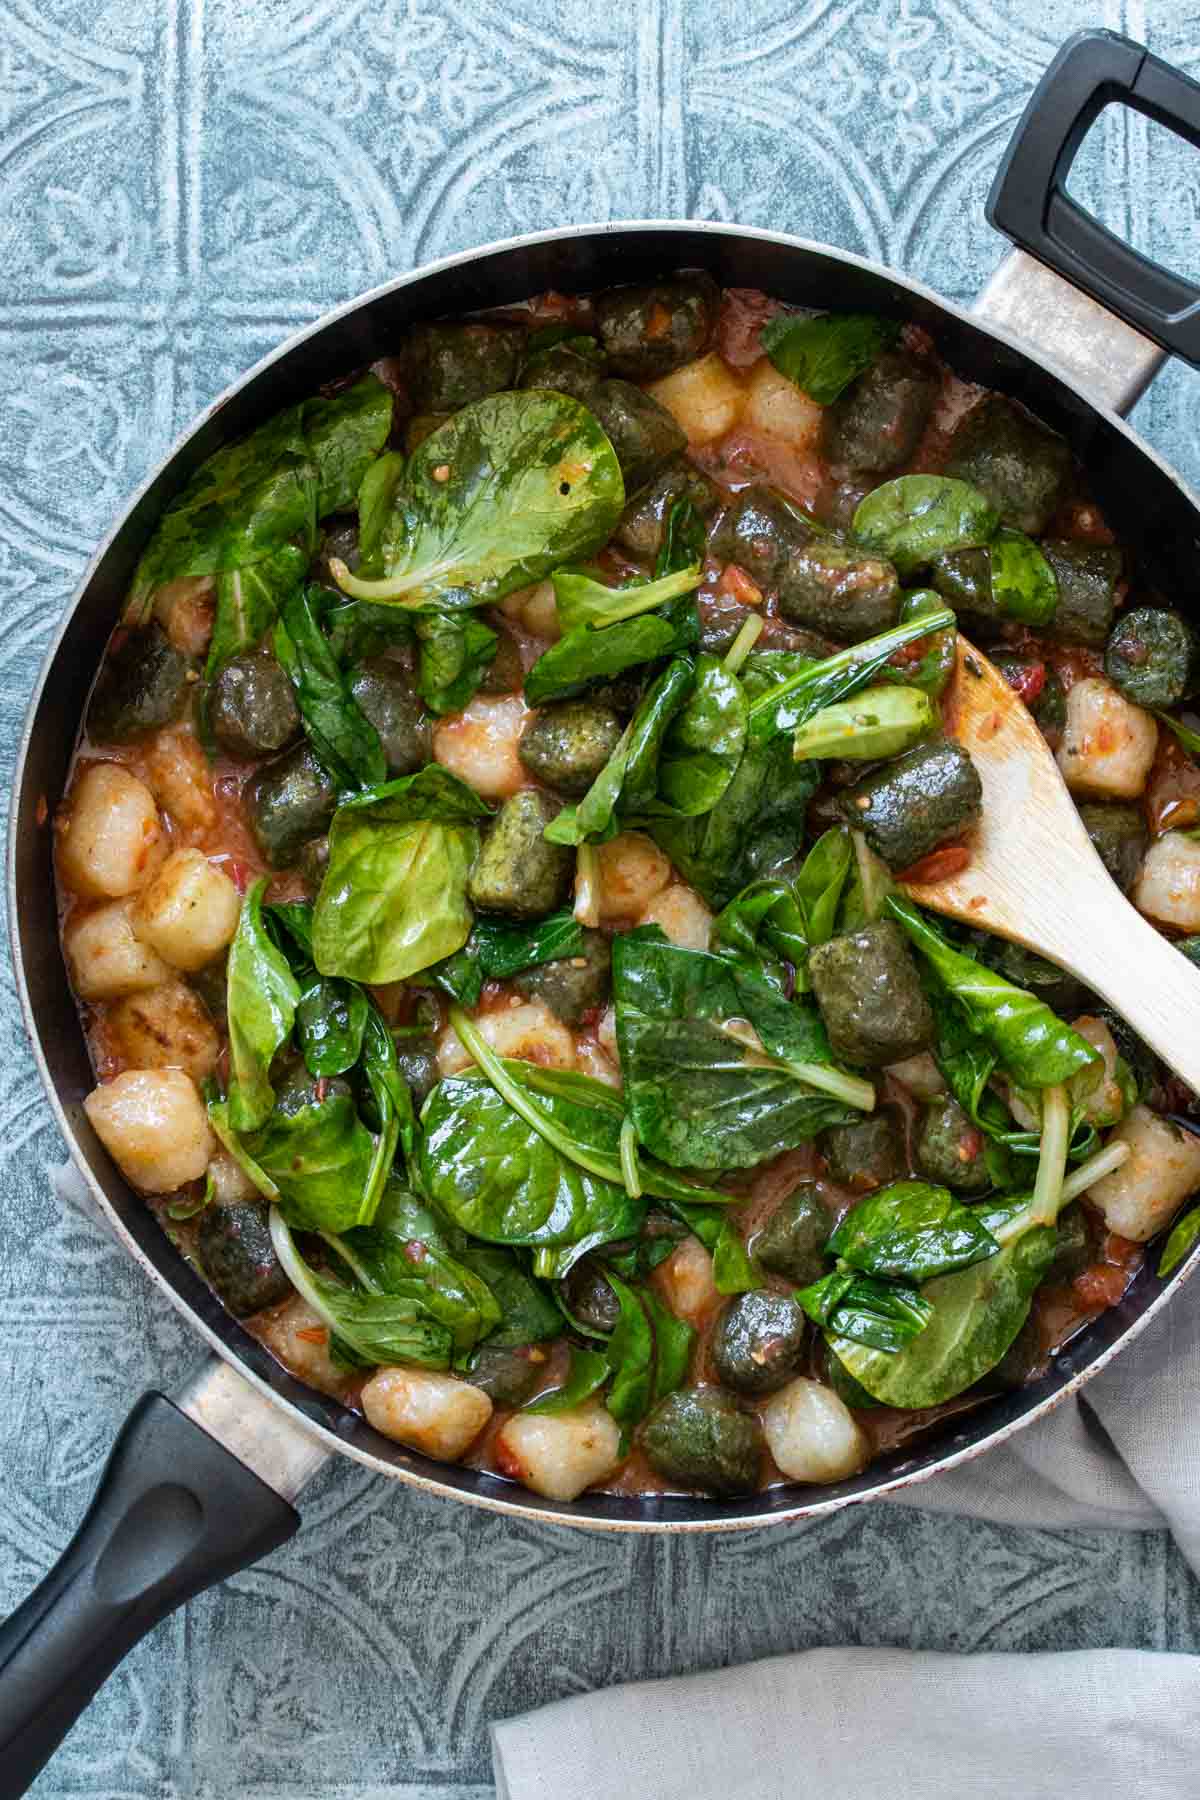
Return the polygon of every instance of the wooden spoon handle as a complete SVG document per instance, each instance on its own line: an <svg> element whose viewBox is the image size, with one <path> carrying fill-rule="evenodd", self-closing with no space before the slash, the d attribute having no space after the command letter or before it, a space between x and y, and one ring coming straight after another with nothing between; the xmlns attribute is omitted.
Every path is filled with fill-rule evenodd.
<svg viewBox="0 0 1200 1800"><path fill-rule="evenodd" d="M1103 886L1073 882L1070 892L1071 911L1046 912L1037 919L1038 948L1078 976L1086 985L1104 996L1156 1053L1191 1087L1200 1093L1200 971L1128 903L1118 898L1105 876Z"/></svg>

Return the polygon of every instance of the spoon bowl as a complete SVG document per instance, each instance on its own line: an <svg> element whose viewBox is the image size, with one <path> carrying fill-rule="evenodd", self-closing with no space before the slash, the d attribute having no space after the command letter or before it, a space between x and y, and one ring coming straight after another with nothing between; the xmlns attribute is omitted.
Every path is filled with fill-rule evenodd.
<svg viewBox="0 0 1200 1800"><path fill-rule="evenodd" d="M963 870L931 882L904 882L903 889L920 906L1010 939L1062 966L1104 997L1187 1085L1200 1091L1200 972L1125 899L1095 851L1050 748L1025 705L991 663L960 634L954 677L945 711L947 731L969 751L983 785L982 816L970 839L970 861Z"/></svg>

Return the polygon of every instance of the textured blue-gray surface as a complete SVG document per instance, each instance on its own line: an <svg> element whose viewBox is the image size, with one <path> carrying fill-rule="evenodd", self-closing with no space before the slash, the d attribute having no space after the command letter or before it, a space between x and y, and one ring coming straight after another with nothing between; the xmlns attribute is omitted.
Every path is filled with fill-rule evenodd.
<svg viewBox="0 0 1200 1800"><path fill-rule="evenodd" d="M563 221L654 215L722 218L793 230L882 258L966 299L1000 255L980 216L989 177L1028 89L1066 32L1103 22L1193 69L1200 57L1194 6L1169 0L777 0L198 0L0 0L0 356L0 744L6 772L44 645L92 545L130 489L203 403L266 350L331 304L430 257L500 235ZM487 1719L621 1678L703 1667L817 1643L955 1648L1200 1647L1200 1591L1164 1538L1009 1530L883 1507L853 1510L808 1531L700 1541L625 1541L523 1526L406 1493L342 1463L318 1482L298 1541L164 1625L129 1660L36 1786L38 1796L306 1799L488 1795ZM0 1612L12 1605L63 1545L84 1507L112 1434L137 1391L178 1378L196 1354L184 1328L118 1251L57 1197L51 1173L63 1156L26 1053L7 970L0 1021L3 1206L0 1210ZM1077 181L1114 227L1170 262L1192 255L1200 163L1140 120L1114 113L1097 129ZM1192 478L1200 475L1198 377L1176 366L1141 404L1138 423Z"/></svg>

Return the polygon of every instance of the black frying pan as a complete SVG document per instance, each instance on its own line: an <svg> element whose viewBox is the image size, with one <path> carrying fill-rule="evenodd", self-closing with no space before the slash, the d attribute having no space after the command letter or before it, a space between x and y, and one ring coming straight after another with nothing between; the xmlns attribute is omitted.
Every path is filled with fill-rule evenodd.
<svg viewBox="0 0 1200 1800"><path fill-rule="evenodd" d="M1108 518L1166 591L1185 606L1194 590L1200 508L1180 480L1120 419L1171 351L1200 362L1200 293L1123 246L1067 198L1064 184L1075 150L1104 104L1120 100L1200 145L1200 87L1127 40L1096 31L1068 42L1035 92L991 191L987 218L1019 244L968 314L870 261L779 234L674 222L572 228L530 236L444 260L343 308L272 355L212 406L137 496L93 561L44 664L18 759L9 846L9 921L25 1018L49 1098L79 1169L127 1250L216 1353L174 1404L159 1394L142 1398L124 1427L91 1510L60 1563L0 1630L0 1797L21 1794L124 1652L175 1605L282 1543L300 1524L289 1500L334 1450L416 1487L522 1517L611 1529L704 1530L786 1523L889 1492L974 1456L1060 1403L1139 1332L1192 1270L1200 1251L1164 1285L1146 1265L1122 1301L1077 1337L1042 1379L948 1421L924 1441L883 1457L858 1476L826 1488L781 1487L731 1503L698 1497L589 1495L556 1505L489 1474L428 1461L376 1433L361 1417L296 1382L229 1316L176 1252L100 1146L81 1110L93 1078L59 951L48 820L63 792L78 720L136 560L160 511L204 457L326 381L391 352L412 321L509 303L548 288L583 292L684 267L706 268L721 284L754 287L803 306L869 309L924 323L958 374L1013 395L1070 439Z"/></svg>

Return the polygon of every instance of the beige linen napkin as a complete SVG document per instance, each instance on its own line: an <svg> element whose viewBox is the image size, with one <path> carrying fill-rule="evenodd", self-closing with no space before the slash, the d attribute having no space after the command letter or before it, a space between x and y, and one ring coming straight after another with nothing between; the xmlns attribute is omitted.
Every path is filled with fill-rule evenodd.
<svg viewBox="0 0 1200 1800"><path fill-rule="evenodd" d="M564 1701L492 1726L497 1800L806 1800L916 1800L1108 1800L1180 1800L1200 1793L1200 1664L1188 1656L1119 1650L1032 1655L946 1655L888 1650L831 1648L778 1657L734 1669L624 1686ZM1200 1573L1200 1439L1196 1431L1200 1385L1200 1280L1076 1398L1002 1448L903 1495L904 1503L1023 1526L1169 1530Z"/></svg>

